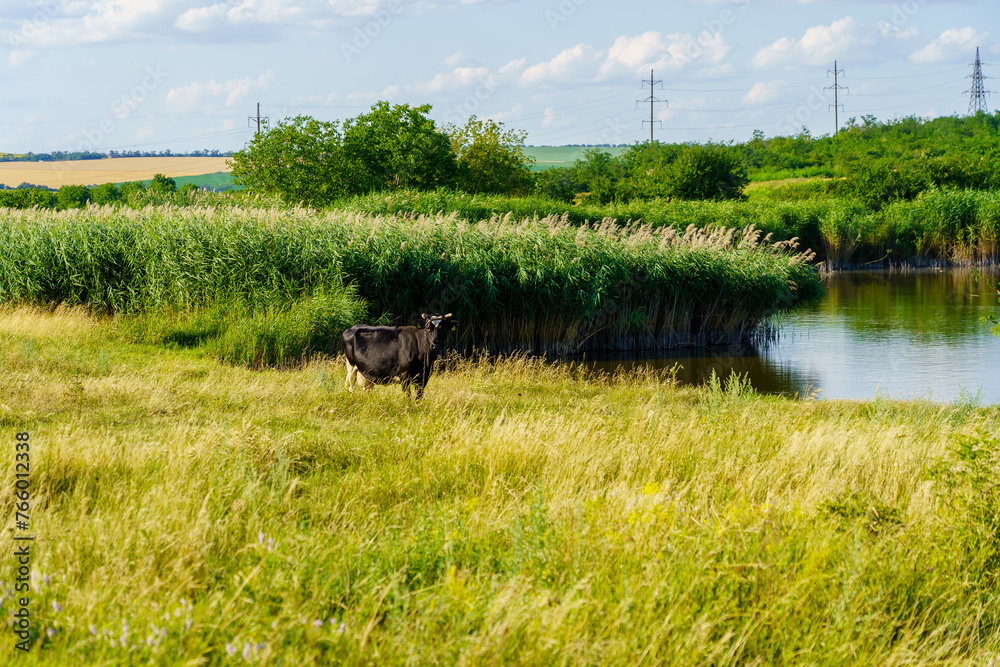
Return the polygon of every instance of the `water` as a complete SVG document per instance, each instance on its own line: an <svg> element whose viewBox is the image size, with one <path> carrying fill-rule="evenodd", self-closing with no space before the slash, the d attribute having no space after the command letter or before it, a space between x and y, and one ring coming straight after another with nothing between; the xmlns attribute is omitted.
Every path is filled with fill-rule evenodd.
<svg viewBox="0 0 1000 667"><path fill-rule="evenodd" d="M778 340L761 348L739 347L679 350L654 358L588 356L588 365L608 371L620 366L631 367L639 364L661 368L681 364L678 379L684 383L703 383L713 370L722 380L735 372L747 376L752 386L759 392L788 395L868 399L880 395L896 398L922 398L936 401L977 400L985 404L1000 402L1000 341L981 319L984 315L1000 316L995 286L1000 274L996 269L982 270L983 277L977 285L970 270L953 269L944 271L880 272L845 272L825 278L826 297L816 305L783 318Z"/></svg>

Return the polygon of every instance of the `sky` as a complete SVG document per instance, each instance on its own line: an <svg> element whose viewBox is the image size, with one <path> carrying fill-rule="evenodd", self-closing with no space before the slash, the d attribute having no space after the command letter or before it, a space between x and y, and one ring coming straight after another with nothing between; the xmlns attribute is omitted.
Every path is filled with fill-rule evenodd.
<svg viewBox="0 0 1000 667"><path fill-rule="evenodd" d="M1000 75L1000 4L993 0L676 0L412 0L0 0L0 152L239 150L256 131L257 106L271 124L302 114L326 121L355 117L382 99L394 104L433 105L429 115L442 126L464 124L470 115L500 121L506 128L527 131L527 145L631 144L653 138L666 142L748 141L757 129L767 137L809 132L814 136L829 134L853 118L935 117L967 114L976 48L980 49L984 75ZM1000 105L1000 95L986 97L990 112Z"/></svg>

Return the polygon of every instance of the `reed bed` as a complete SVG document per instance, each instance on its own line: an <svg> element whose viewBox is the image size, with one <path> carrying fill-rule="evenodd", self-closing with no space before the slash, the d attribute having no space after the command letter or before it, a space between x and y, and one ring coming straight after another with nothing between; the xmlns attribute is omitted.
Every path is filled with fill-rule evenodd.
<svg viewBox="0 0 1000 667"><path fill-rule="evenodd" d="M0 311L0 382L7 390L0 413L5 428L31 433L32 651L15 655L12 636L0 644L4 664L448 664L989 665L1000 653L999 414L996 406L891 401L797 401L756 395L738 380L685 389L654 371L580 380L569 366L520 357L497 361L457 361L435 374L423 403L413 404L396 391L348 394L342 364L332 360L281 373L227 366L194 351L120 343L108 322L81 309ZM13 581L17 562L8 549L0 562L6 582ZM13 464L0 479L0 495L14 496Z"/></svg>
<svg viewBox="0 0 1000 667"><path fill-rule="evenodd" d="M762 335L771 316L818 296L821 287L809 253L796 251L795 242L775 242L750 227L743 232L690 227L685 231L636 224L621 226L609 220L595 225L573 225L566 217L516 220L506 216L472 224L450 216L401 217L303 209L183 208L153 207L141 210L103 208L76 212L4 211L0 216L0 244L8 251L0 261L0 301L15 304L77 304L108 313L146 313L164 309L185 312L219 303L278 309L322 291L356 301L358 307L340 309L346 318L367 312L370 320L413 324L422 312L454 312L461 322L456 344L459 348L556 354L591 349L654 349L686 344L744 343Z"/></svg>
<svg viewBox="0 0 1000 667"><path fill-rule="evenodd" d="M968 265L1000 262L1000 193L992 191L929 189L914 200L894 203L874 212L857 200L834 195L816 199L787 201L765 197L770 188L755 189L750 201L717 202L660 200L600 205L584 204L575 206L540 197L526 198L472 195L442 191L425 193L407 192L359 197L341 204L345 209L383 214L457 214L460 219L479 221L512 212L514 217L563 216L577 225L612 218L622 225L639 220L656 228L668 226L680 232L692 225L702 228L722 226L744 230L752 227L771 234L776 241L797 238L801 247L815 252L818 259L831 269L850 268L865 264L903 265L938 262Z"/></svg>

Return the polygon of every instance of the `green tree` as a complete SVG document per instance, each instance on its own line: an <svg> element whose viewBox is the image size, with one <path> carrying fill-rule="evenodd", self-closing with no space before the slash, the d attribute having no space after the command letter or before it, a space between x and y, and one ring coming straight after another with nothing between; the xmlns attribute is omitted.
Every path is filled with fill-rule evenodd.
<svg viewBox="0 0 1000 667"><path fill-rule="evenodd" d="M60 188L56 194L57 207L62 210L76 208L84 208L91 199L91 192L88 187L80 185L67 185Z"/></svg>
<svg viewBox="0 0 1000 667"><path fill-rule="evenodd" d="M872 161L861 162L853 168L853 172L848 179L848 187L853 195L871 209L878 210L890 202L914 198L930 184L930 178L923 165L885 158Z"/></svg>
<svg viewBox="0 0 1000 667"><path fill-rule="evenodd" d="M532 190L534 183L530 167L535 160L524 153L524 143L528 132L504 128L503 124L492 120L481 120L471 115L464 127L450 126L450 143L457 160L458 177L457 182L459 188L471 193L525 194Z"/></svg>
<svg viewBox="0 0 1000 667"><path fill-rule="evenodd" d="M146 192L146 187L144 183L140 181L122 183L119 189L122 200L128 202L141 194Z"/></svg>
<svg viewBox="0 0 1000 667"><path fill-rule="evenodd" d="M20 186L16 189L0 190L0 206L15 208L29 208L36 206L40 208L55 208L57 201L57 193L43 187L28 186L24 187Z"/></svg>
<svg viewBox="0 0 1000 667"><path fill-rule="evenodd" d="M572 203L578 191L577 180L572 169L564 167L552 167L538 172L535 176L535 186L537 194L566 203Z"/></svg>
<svg viewBox="0 0 1000 667"><path fill-rule="evenodd" d="M122 199L122 194L118 187L111 182L96 186L91 189L91 199L94 204L100 206L114 204Z"/></svg>
<svg viewBox="0 0 1000 667"><path fill-rule="evenodd" d="M593 148L585 150L583 159L575 160L573 169L576 173L577 179L583 190L589 193L589 199L604 204L616 199L618 194L618 184L624 175L622 162L600 148Z"/></svg>
<svg viewBox="0 0 1000 667"><path fill-rule="evenodd" d="M642 142L632 145L619 156L623 175L622 182L618 187L618 198L624 200L648 200L669 195L672 166L682 152L686 149L687 145Z"/></svg>
<svg viewBox="0 0 1000 667"><path fill-rule="evenodd" d="M164 194L176 192L176 183L174 179L158 173L159 174L155 174L148 188L150 191Z"/></svg>
<svg viewBox="0 0 1000 667"><path fill-rule="evenodd" d="M235 152L230 161L234 183L252 192L277 196L287 203L303 203L316 206L329 204L339 197L360 191L352 172L352 165L360 170L360 166L351 164L344 150L342 133L338 122L322 122L307 116L283 120L274 127L257 134L245 149Z"/></svg>
<svg viewBox="0 0 1000 667"><path fill-rule="evenodd" d="M285 203L304 203L316 206L327 205L344 196L377 190L403 188L429 189L453 184L455 164L448 136L436 128L434 121L426 117L431 106L390 105L380 101L368 112L343 123L319 121L307 116L283 120L276 126L256 135L246 149L236 152L230 162L234 182L250 191L279 196Z"/></svg>
<svg viewBox="0 0 1000 667"><path fill-rule="evenodd" d="M744 198L743 189L749 181L745 164L737 151L726 146L711 145L707 146L696 145L687 147L679 156L672 166L668 186L669 196L680 199L720 200Z"/></svg>
<svg viewBox="0 0 1000 667"><path fill-rule="evenodd" d="M456 168L456 164L448 135L437 129L434 121L427 117L431 109L430 104L413 107L407 104L393 105L381 100L373 106L370 111L344 123L343 144L347 159L356 166L357 189L362 192L376 190L406 188L429 189L453 185Z"/></svg>

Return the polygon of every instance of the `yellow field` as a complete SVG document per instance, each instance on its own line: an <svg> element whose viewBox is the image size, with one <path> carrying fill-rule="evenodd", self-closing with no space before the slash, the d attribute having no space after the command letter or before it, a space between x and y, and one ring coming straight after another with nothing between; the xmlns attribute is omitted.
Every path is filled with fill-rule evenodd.
<svg viewBox="0 0 1000 667"><path fill-rule="evenodd" d="M0 182L12 187L25 183L50 187L60 187L66 185L94 185L151 179L155 174L160 173L170 177L188 176L230 171L225 157L143 157L139 158L112 158L95 160L43 162L0 162Z"/></svg>

